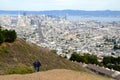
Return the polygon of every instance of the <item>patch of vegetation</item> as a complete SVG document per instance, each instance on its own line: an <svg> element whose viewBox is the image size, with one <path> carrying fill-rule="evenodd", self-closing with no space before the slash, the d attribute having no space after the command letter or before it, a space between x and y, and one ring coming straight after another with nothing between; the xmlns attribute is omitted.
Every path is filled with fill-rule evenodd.
<svg viewBox="0 0 120 80"><path fill-rule="evenodd" d="M56 54L58 52L55 50L51 50L51 52Z"/></svg>
<svg viewBox="0 0 120 80"><path fill-rule="evenodd" d="M6 47L0 46L0 52L7 53L9 53L9 51Z"/></svg>
<svg viewBox="0 0 120 80"><path fill-rule="evenodd" d="M7 30L6 28L4 31L0 25L0 44L4 42L14 42L16 40L17 36L16 32L14 31L16 30Z"/></svg>
<svg viewBox="0 0 120 80"><path fill-rule="evenodd" d="M74 61L81 62L88 64L90 63L93 64L99 64L99 63L96 56L88 54L81 55L76 53L73 53L70 59L70 60Z"/></svg>
<svg viewBox="0 0 120 80"><path fill-rule="evenodd" d="M112 69L119 71L120 71L120 57L115 58L115 57L110 56L106 56L103 58L103 62L102 62L104 66L109 68Z"/></svg>
<svg viewBox="0 0 120 80"><path fill-rule="evenodd" d="M93 55L87 54L82 55L75 53L73 53L70 59L70 60L74 61L81 62L89 64L89 63L92 64L96 64L100 66L104 66L110 69L114 69L115 70L120 71L120 57L116 57L118 58L110 56L105 56L103 57L103 61L102 62L98 62L97 57Z"/></svg>
<svg viewBox="0 0 120 80"><path fill-rule="evenodd" d="M0 57L2 57L8 54L9 53L9 49L5 48L7 47L1 46L0 47Z"/></svg>
<svg viewBox="0 0 120 80"><path fill-rule="evenodd" d="M33 69L25 65L17 65L13 67L8 69L6 73L9 74L20 74L33 73Z"/></svg>
<svg viewBox="0 0 120 80"><path fill-rule="evenodd" d="M3 54L0 58L0 60L3 64L4 63L5 68L0 70L0 73L5 74L14 74L12 73L17 74L30 73L35 69L31 68L33 67L33 64L32 63L37 59L41 62L42 66L40 67L40 71L44 71L54 69L67 69L79 71L87 71L84 69L79 65L66 59L61 57L54 53L57 51L51 51L48 49L39 47L34 44L27 43L22 39L17 38L17 40L13 43L3 43L0 47L1 47L0 54ZM16 65L20 63L25 65L24 66L18 65ZM2 52L8 52L8 54L5 54ZM2 66L4 65L2 64L1 64ZM26 65L27 67L27 68L25 67Z"/></svg>

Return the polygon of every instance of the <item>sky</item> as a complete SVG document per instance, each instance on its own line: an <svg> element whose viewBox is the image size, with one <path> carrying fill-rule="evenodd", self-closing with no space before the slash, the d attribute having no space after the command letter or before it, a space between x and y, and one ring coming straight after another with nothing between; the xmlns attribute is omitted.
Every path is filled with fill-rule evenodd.
<svg viewBox="0 0 120 80"><path fill-rule="evenodd" d="M0 0L0 10L22 10L33 11L37 11L52 10L63 10L67 9L80 10L94 11L95 10L115 10L120 11L120 0Z"/></svg>

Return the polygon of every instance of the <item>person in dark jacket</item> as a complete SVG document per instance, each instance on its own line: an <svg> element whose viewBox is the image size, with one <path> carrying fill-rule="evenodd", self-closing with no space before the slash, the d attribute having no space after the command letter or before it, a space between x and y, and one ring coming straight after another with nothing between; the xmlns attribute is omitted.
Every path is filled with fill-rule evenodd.
<svg viewBox="0 0 120 80"><path fill-rule="evenodd" d="M33 64L35 72L38 72L41 65L40 61L36 60Z"/></svg>

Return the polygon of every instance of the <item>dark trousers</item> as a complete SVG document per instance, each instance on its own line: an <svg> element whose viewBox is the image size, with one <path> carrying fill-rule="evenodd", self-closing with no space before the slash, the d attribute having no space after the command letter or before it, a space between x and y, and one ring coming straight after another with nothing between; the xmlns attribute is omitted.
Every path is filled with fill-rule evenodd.
<svg viewBox="0 0 120 80"><path fill-rule="evenodd" d="M34 67L34 71L37 72L39 71L39 67Z"/></svg>

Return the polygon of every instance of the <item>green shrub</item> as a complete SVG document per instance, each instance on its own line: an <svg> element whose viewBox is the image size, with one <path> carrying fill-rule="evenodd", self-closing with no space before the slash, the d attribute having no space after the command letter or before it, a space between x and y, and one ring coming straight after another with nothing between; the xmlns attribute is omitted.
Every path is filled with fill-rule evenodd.
<svg viewBox="0 0 120 80"><path fill-rule="evenodd" d="M4 42L4 37L2 32L0 30L0 44Z"/></svg>
<svg viewBox="0 0 120 80"><path fill-rule="evenodd" d="M17 35L15 31L16 30L9 30L5 29L4 31L3 29L3 33L5 38L5 42L14 42L17 37Z"/></svg>
<svg viewBox="0 0 120 80"><path fill-rule="evenodd" d="M6 28L4 31L0 25L0 44L4 42L14 42L15 41L17 37L17 32L16 34L15 30L7 30Z"/></svg>
<svg viewBox="0 0 120 80"><path fill-rule="evenodd" d="M58 52L55 50L51 50L51 52L56 54Z"/></svg>
<svg viewBox="0 0 120 80"><path fill-rule="evenodd" d="M14 68L9 68L6 73L9 74L20 74L33 73L33 69L29 67L24 65L24 66L17 65L17 66L12 67Z"/></svg>
<svg viewBox="0 0 120 80"><path fill-rule="evenodd" d="M87 64L91 63L92 64L99 64L99 63L96 56L88 54L81 55L76 53L73 53L71 56L70 60L79 62L83 62Z"/></svg>
<svg viewBox="0 0 120 80"><path fill-rule="evenodd" d="M5 47L1 46L0 48L0 52L5 53L9 53L9 50Z"/></svg>

